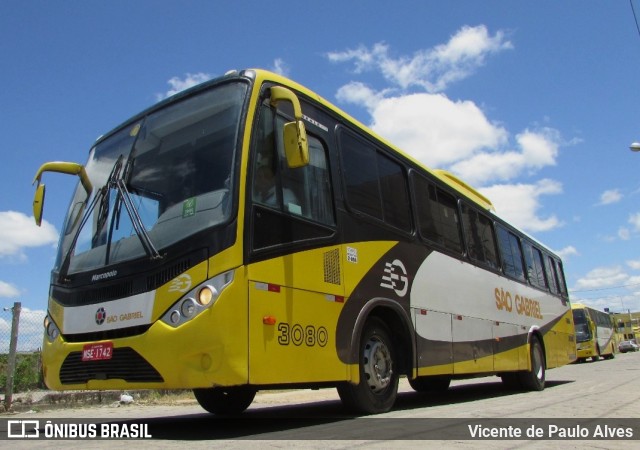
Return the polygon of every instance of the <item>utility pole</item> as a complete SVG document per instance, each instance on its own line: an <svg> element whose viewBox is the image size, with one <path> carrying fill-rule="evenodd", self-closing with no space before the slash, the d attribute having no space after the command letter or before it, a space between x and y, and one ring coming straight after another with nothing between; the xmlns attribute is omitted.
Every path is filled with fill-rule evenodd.
<svg viewBox="0 0 640 450"><path fill-rule="evenodd" d="M16 363L17 344L18 338L19 319L21 310L21 302L15 302L12 311L13 313L12 324L9 353L8 358L7 372L5 392L5 411L9 411L12 405L12 400L14 385L14 378Z"/></svg>

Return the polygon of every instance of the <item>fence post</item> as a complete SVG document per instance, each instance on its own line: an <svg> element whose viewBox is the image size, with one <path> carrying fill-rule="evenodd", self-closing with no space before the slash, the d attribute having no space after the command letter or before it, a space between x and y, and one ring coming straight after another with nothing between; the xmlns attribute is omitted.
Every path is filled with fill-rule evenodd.
<svg viewBox="0 0 640 450"><path fill-rule="evenodd" d="M17 347L19 321L21 309L21 302L15 302L12 311L13 313L12 324L9 353L8 358L7 372L5 392L5 411L9 411L12 405L12 398L13 394Z"/></svg>

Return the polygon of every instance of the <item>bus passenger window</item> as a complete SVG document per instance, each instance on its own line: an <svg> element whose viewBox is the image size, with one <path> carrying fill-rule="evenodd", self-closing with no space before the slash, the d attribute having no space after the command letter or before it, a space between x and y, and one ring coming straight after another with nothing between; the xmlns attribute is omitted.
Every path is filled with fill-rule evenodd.
<svg viewBox="0 0 640 450"><path fill-rule="evenodd" d="M375 218L382 220L383 216L380 191L378 177L377 164L373 163L376 159L376 150L359 139L346 132L341 132L339 136L341 153L346 187L348 204L354 209Z"/></svg>
<svg viewBox="0 0 640 450"><path fill-rule="evenodd" d="M568 294L566 286L566 283L563 270L563 266L561 261L557 260L556 263L558 279L558 284L560 291L561 295L565 298Z"/></svg>
<svg viewBox="0 0 640 450"><path fill-rule="evenodd" d="M467 242L467 246L470 258L474 260L485 264L493 268L498 268L497 255L492 223L490 219L464 204L463 205L462 213L463 219L464 231Z"/></svg>
<svg viewBox="0 0 640 450"><path fill-rule="evenodd" d="M528 242L524 242L523 245L528 278L530 283L535 286L546 290L547 283L546 285L542 256L539 250Z"/></svg>
<svg viewBox="0 0 640 450"><path fill-rule="evenodd" d="M421 176L417 175L412 175L412 182L417 205L416 207L417 211L420 234L423 238L442 246L457 253L462 253L462 245L460 235L457 207L455 197L444 191L438 188Z"/></svg>
<svg viewBox="0 0 640 450"><path fill-rule="evenodd" d="M406 172L403 166L372 145L346 132L341 132L339 136L343 167L345 175L344 179L346 186L348 204L353 209L380 220L390 225L405 231L411 231L412 224Z"/></svg>
<svg viewBox="0 0 640 450"><path fill-rule="evenodd" d="M523 281L525 280L524 270L522 260L522 255L518 238L515 235L498 224L497 231L498 241L501 255L503 272L507 275Z"/></svg>
<svg viewBox="0 0 640 450"><path fill-rule="evenodd" d="M545 261L545 269L551 292L555 294L559 294L560 292L558 285L558 283L555 264L553 258L550 256L546 256Z"/></svg>

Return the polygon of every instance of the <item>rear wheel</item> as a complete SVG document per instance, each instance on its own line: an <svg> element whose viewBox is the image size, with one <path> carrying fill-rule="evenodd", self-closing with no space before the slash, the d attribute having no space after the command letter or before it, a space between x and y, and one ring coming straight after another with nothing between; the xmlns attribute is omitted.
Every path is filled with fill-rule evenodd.
<svg viewBox="0 0 640 450"><path fill-rule="evenodd" d="M391 339L387 326L380 319L372 318L367 321L359 342L359 361L360 381L357 385L345 382L337 387L338 393L343 403L350 409L358 413L375 414L389 411L396 401L399 377L395 365L396 350Z"/></svg>
<svg viewBox="0 0 640 450"><path fill-rule="evenodd" d="M545 386L545 367L546 367L543 347L537 337L533 336L530 343L530 349L531 371L523 371L518 373L518 376L520 383L524 389L529 390L542 391Z"/></svg>
<svg viewBox="0 0 640 450"><path fill-rule="evenodd" d="M193 389L194 394L201 407L211 413L219 415L232 415L241 413L249 407L255 397L256 391L254 388L247 386L235 386L233 387L226 387L204 388Z"/></svg>

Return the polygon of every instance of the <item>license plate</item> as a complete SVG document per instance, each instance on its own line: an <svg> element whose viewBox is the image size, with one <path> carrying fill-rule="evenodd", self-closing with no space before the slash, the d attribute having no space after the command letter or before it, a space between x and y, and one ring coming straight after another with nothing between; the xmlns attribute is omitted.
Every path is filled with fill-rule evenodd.
<svg viewBox="0 0 640 450"><path fill-rule="evenodd" d="M100 343L88 344L84 345L82 353L82 362L89 361L108 360L112 358L113 354L113 342L106 342Z"/></svg>

